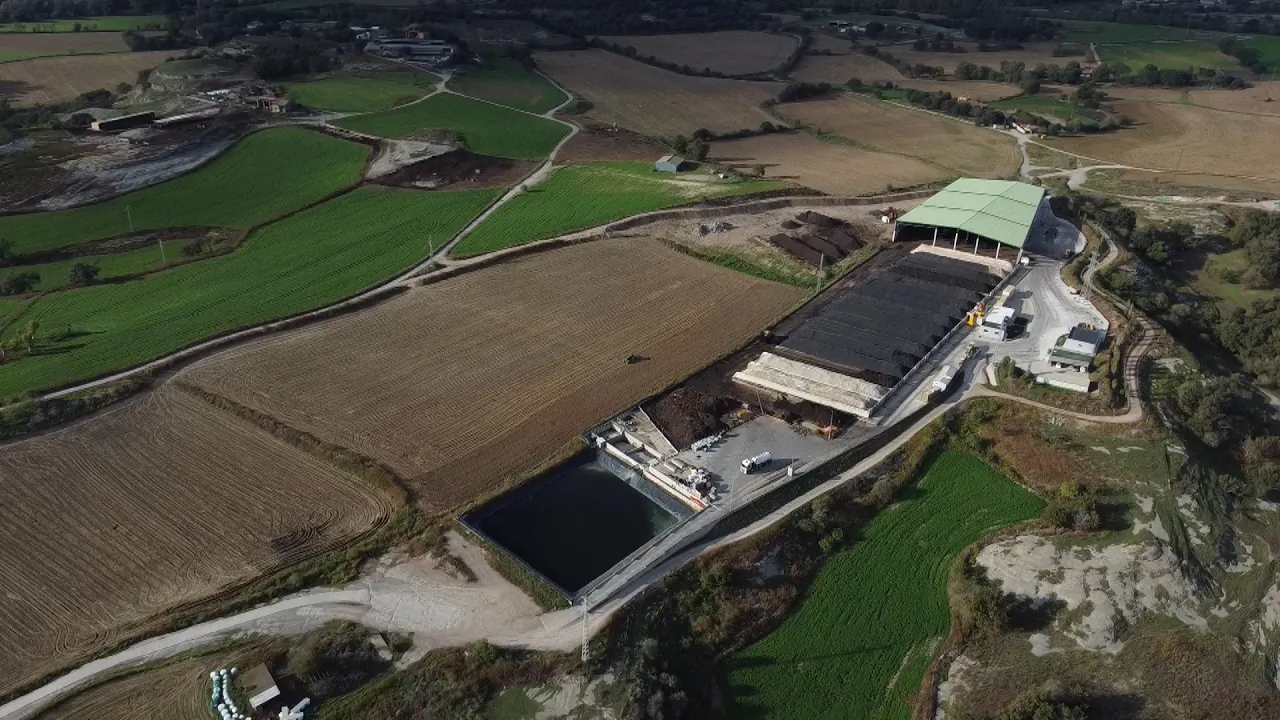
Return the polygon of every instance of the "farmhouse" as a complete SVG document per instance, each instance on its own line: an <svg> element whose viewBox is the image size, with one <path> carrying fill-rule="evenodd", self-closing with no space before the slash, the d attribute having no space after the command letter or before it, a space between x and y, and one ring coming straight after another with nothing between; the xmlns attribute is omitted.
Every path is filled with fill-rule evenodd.
<svg viewBox="0 0 1280 720"><path fill-rule="evenodd" d="M661 157L656 161L654 169L658 172L677 173L684 169L685 159L681 156L672 154L668 154Z"/></svg>
<svg viewBox="0 0 1280 720"><path fill-rule="evenodd" d="M965 178L957 180L897 220L894 230L894 240L928 241L933 246L949 247L953 250L993 256L999 260L1001 248L1016 249L1018 261L1022 258L1024 245L1035 227L1051 215L1043 188L1020 182Z"/></svg>

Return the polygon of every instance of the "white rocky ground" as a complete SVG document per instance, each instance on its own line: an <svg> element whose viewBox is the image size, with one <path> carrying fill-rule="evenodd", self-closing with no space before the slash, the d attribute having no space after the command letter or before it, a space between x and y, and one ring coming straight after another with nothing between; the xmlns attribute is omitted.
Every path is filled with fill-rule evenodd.
<svg viewBox="0 0 1280 720"><path fill-rule="evenodd" d="M1114 654L1123 648L1121 625L1134 623L1146 612L1170 615L1197 629L1208 630L1208 622L1199 612L1200 603L1193 586L1181 573L1173 553L1156 545L1134 543L1113 545L1095 549L1078 547L1060 548L1042 537L1023 535L987 546L978 554L978 560L992 580L999 581L1004 591L1035 599L1063 601L1067 606L1060 617L1083 613L1083 618L1059 628L1082 648ZM1048 644L1042 638L1032 643L1036 655L1049 652Z"/></svg>

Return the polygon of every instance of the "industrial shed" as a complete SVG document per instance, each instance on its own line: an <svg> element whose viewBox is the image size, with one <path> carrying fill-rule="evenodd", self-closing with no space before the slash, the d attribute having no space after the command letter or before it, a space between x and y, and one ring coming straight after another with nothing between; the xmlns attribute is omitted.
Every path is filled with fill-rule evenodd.
<svg viewBox="0 0 1280 720"><path fill-rule="evenodd" d="M894 228L894 240L919 240L977 254L992 255L998 259L1002 248L1017 249L1017 259L1021 259L1024 247L1034 228L1049 213L1043 188L1020 182L965 178L957 180L898 219Z"/></svg>

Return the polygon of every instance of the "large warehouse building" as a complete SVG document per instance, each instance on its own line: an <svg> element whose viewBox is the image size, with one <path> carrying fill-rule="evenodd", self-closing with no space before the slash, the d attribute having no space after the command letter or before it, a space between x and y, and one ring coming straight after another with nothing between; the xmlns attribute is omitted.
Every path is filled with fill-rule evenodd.
<svg viewBox="0 0 1280 720"><path fill-rule="evenodd" d="M894 241L922 242L913 252L852 285L831 289L835 296L773 347L733 376L736 382L791 401L804 401L858 418L870 419L905 380L925 365L924 361L980 302L989 301L1022 255L1027 242L1052 215L1042 188L1019 182L961 178L899 218L894 228Z"/></svg>
<svg viewBox="0 0 1280 720"><path fill-rule="evenodd" d="M1051 214L1043 188L1021 182L978 179L959 179L899 218L894 229L894 240L926 241L933 245L1000 258L1001 248L1016 249L1016 258L1010 256L1011 250L1005 250L1006 258L1014 263L1021 258L1027 241L1036 227Z"/></svg>

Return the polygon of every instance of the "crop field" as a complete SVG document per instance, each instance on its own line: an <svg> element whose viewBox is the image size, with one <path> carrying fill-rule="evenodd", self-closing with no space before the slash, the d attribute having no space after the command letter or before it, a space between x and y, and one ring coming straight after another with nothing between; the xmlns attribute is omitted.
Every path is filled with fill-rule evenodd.
<svg viewBox="0 0 1280 720"><path fill-rule="evenodd" d="M727 182L711 179L705 173L692 177L654 173L652 165L645 163L577 164L557 170L551 177L505 204L453 249L452 254L459 257L468 257L596 226L640 213L704 199L783 188L781 183L766 181Z"/></svg>
<svg viewBox="0 0 1280 720"><path fill-rule="evenodd" d="M463 135L465 148L474 153L519 159L541 159L548 155L558 141L569 132L568 128L557 122L453 94L438 94L423 101L399 108L341 119L333 124L358 132L385 138L400 139L431 129L448 129Z"/></svg>
<svg viewBox="0 0 1280 720"><path fill-rule="evenodd" d="M750 31L733 30L717 32L638 36L607 36L600 39L624 47L634 47L640 57L652 56L661 61L689 67L696 72L706 69L729 75L747 75L767 72L782 65L797 47L796 38L784 35Z"/></svg>
<svg viewBox="0 0 1280 720"><path fill-rule="evenodd" d="M1232 57L1221 53L1215 45L1205 42L1186 41L1188 42L1154 42L1099 46L1098 53L1102 62L1123 62L1135 71L1149 64L1165 69L1193 70L1201 67L1223 69L1238 67L1239 63Z"/></svg>
<svg viewBox="0 0 1280 720"><path fill-rule="evenodd" d="M784 719L844 718L910 719L909 697L916 693L937 649L950 630L946 580L953 560L962 550L993 530L1038 516L1043 502L975 458L962 453L944 452L932 464L922 479L905 492L905 498L873 519L854 545L829 559L797 610L771 635L735 655L728 664L736 716Z"/></svg>
<svg viewBox="0 0 1280 720"><path fill-rule="evenodd" d="M389 71L345 74L299 83L290 83L286 85L291 99L301 105L318 110L361 113L385 110L417 100L433 90L439 78L426 72L404 72Z"/></svg>
<svg viewBox="0 0 1280 720"><path fill-rule="evenodd" d="M519 63L505 58L495 58L489 67L468 66L465 71L454 75L449 81L449 88L459 93L497 103L517 109L539 114L552 110L567 100L567 96L544 77L527 69Z"/></svg>
<svg viewBox="0 0 1280 720"><path fill-rule="evenodd" d="M978 128L970 123L897 106L861 96L846 95L835 99L785 104L775 108L779 114L802 122L822 132L844 138L868 149L903 155L935 165L958 174L990 178L1008 178L1020 168L1021 156L1013 139L990 130Z"/></svg>
<svg viewBox="0 0 1280 720"><path fill-rule="evenodd" d="M454 508L487 496L553 454L581 432L685 376L753 336L806 295L802 289L760 280L685 256L654 241L609 238L530 255L416 289L364 312L223 352L184 369L179 378L271 415L290 425L388 464L408 480L417 501L433 511ZM631 365L622 361L630 353L646 359Z"/></svg>
<svg viewBox="0 0 1280 720"><path fill-rule="evenodd" d="M1063 22L1065 35L1063 39L1071 42L1109 44L1185 40L1205 34L1197 31L1191 33L1185 28L1181 28L1146 25L1136 25L1091 21L1067 20Z"/></svg>
<svg viewBox="0 0 1280 720"><path fill-rule="evenodd" d="M180 266L127 283L98 285L44 296L23 317L38 320L47 331L70 330L71 339L52 342L45 352L0 366L0 397L63 385L132 366L217 334L309 310L357 293L417 263L449 239L496 197L497 190L428 193L375 187L363 187L253 232L235 252Z"/></svg>
<svg viewBox="0 0 1280 720"><path fill-rule="evenodd" d="M881 60L859 54L824 56L817 55L805 57L791 75L796 80L815 83L824 82L842 86L855 77L863 83L890 82L900 87L931 92L950 92L953 96L988 101L1019 95L1021 91L1017 86L991 82L947 80L912 79L905 77L893 66Z"/></svg>
<svg viewBox="0 0 1280 720"><path fill-rule="evenodd" d="M53 249L142 230L184 226L216 226L244 229L306 206L359 181L370 148L299 128L276 128L249 135L212 162L189 174L105 202L69 210L0 217L0 235L12 242L15 255Z"/></svg>
<svg viewBox="0 0 1280 720"><path fill-rule="evenodd" d="M717 141L712 144L710 160L716 163L746 167L758 164L765 165L766 177L788 181L831 195L865 195L926 184L948 178L949 174L939 168L911 158L867 150L844 144L825 142L808 134L796 132L772 134L728 141Z"/></svg>
<svg viewBox="0 0 1280 720"><path fill-rule="evenodd" d="M1268 179L1274 181L1280 150L1270 138L1280 137L1280 117L1253 116L1242 122L1239 114L1180 104L1121 102L1113 104L1117 111L1135 121L1134 126L1120 131L1077 138L1063 138L1050 143L1055 147L1090 157L1133 166L1140 169L1173 170L1189 173Z"/></svg>
<svg viewBox="0 0 1280 720"><path fill-rule="evenodd" d="M106 55L73 55L0 63L0 96L6 97L13 108L55 104L72 100L85 92L102 88L114 88L121 82L133 84L136 80L138 71L154 68L176 53L171 51L125 52Z"/></svg>
<svg viewBox="0 0 1280 720"><path fill-rule="evenodd" d="M211 687L209 672L231 665L227 656L217 654L177 661L155 669L134 673L79 693L34 717L34 720L136 720L140 718L163 718L167 720L207 720L216 714L210 708L208 698Z"/></svg>
<svg viewBox="0 0 1280 720"><path fill-rule="evenodd" d="M0 586L14 590L0 606L0 694L47 673L72 664L98 649L153 627L168 609L207 598L222 589L298 562L369 531L395 510L397 500L282 442L242 420L176 389L164 388L65 429L5 446L0 460L5 503L0 504Z"/></svg>
<svg viewBox="0 0 1280 720"><path fill-rule="evenodd" d="M1108 95L1113 98L1155 103L1172 103L1198 106L1248 115L1265 115L1280 116L1280 81L1257 81L1251 87L1238 90L1136 88L1113 88L1108 90ZM1235 118L1246 122L1246 118Z"/></svg>
<svg viewBox="0 0 1280 720"><path fill-rule="evenodd" d="M1037 94L1006 99L988 103L988 107L1005 111L1022 111L1057 119L1063 121L1086 118L1085 108L1063 97L1044 94Z"/></svg>
<svg viewBox="0 0 1280 720"><path fill-rule="evenodd" d="M165 15L149 15L147 16L112 16L40 21L36 22L0 24L0 33L58 33L103 32L120 33L133 30L163 29L169 24Z"/></svg>
<svg viewBox="0 0 1280 720"><path fill-rule="evenodd" d="M0 33L0 63L40 57L81 54L97 54L129 52L129 48L120 33L71 33L49 34L25 33Z"/></svg>
<svg viewBox="0 0 1280 720"><path fill-rule="evenodd" d="M34 289L40 292L55 290L68 285L70 269L76 262L99 266L98 282L105 282L163 267L165 259L171 262L181 259L181 243L171 243L163 251L158 244L140 249L111 255L89 256L46 263L5 268L0 268L0 281L12 274L23 272L34 272L40 274L40 281Z"/></svg>
<svg viewBox="0 0 1280 720"><path fill-rule="evenodd" d="M958 46L964 48L965 52L925 51L916 50L910 46L894 46L885 49L894 57L909 64L921 63L931 66L944 68L949 75L962 62L969 62L979 66L988 66L998 70L1003 61L1022 62L1029 68L1034 68L1038 64L1055 65L1064 65L1073 60L1080 62L1084 60L1083 54L1072 57L1057 57L1052 53L1058 42L1027 42L1020 48L985 52L979 51L976 43L957 43Z"/></svg>
<svg viewBox="0 0 1280 720"><path fill-rule="evenodd" d="M576 95L592 103L588 116L607 125L613 124L653 137L688 136L700 128L723 132L757 128L770 117L759 107L761 103L776 96L783 88L783 84L685 76L640 63L603 50L537 53L536 60L539 68Z"/></svg>
<svg viewBox="0 0 1280 720"><path fill-rule="evenodd" d="M1280 39L1275 36L1257 36L1244 41L1243 44L1259 51L1261 61L1270 74L1280 73Z"/></svg>

